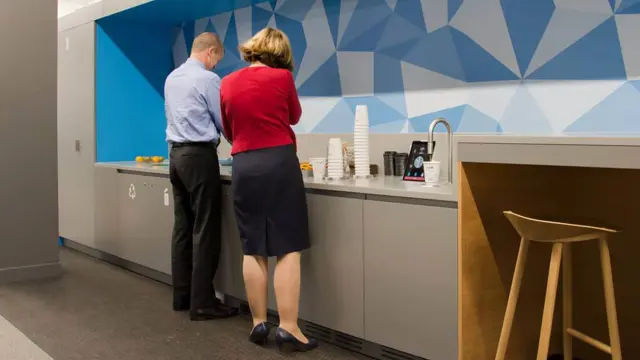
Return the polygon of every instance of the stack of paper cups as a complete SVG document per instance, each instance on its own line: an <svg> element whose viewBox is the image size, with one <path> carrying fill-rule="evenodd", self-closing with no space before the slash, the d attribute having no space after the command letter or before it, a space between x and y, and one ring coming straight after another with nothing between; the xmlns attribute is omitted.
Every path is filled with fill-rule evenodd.
<svg viewBox="0 0 640 360"><path fill-rule="evenodd" d="M330 179L339 179L344 177L344 168L342 144L342 140L339 138L330 138L328 147L327 166L327 177Z"/></svg>
<svg viewBox="0 0 640 360"><path fill-rule="evenodd" d="M369 126L368 109L366 105L357 105L355 112L354 139L354 153L355 173L356 177L365 177L370 175L369 139Z"/></svg>

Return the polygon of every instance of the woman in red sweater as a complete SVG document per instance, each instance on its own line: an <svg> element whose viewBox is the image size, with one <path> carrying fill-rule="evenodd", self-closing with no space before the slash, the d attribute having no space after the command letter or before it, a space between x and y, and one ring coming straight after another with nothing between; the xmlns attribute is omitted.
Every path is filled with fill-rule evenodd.
<svg viewBox="0 0 640 360"><path fill-rule="evenodd" d="M298 317L300 286L300 252L309 248L309 236L306 197L299 161L296 154L295 135L291 127L300 120L301 108L292 74L293 60L290 42L284 33L275 29L265 28L239 48L243 57L250 65L224 78L221 85L221 107L224 130L232 145L233 164L232 179L235 213L245 256L243 267L245 285L254 325L249 338L254 343L265 344L269 331L267 324L267 305L268 257L278 257L274 279L280 323L276 333L276 343L281 350L308 351L317 347L317 340L305 338L298 325Z"/></svg>

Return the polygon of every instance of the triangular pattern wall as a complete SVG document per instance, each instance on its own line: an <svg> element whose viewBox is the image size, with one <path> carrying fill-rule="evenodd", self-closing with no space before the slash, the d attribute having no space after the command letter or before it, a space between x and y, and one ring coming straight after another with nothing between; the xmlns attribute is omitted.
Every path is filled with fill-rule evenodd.
<svg viewBox="0 0 640 360"><path fill-rule="evenodd" d="M638 132L640 121L640 91L635 80L640 79L640 51L636 40L640 30L640 0L584 0L576 7L576 1L557 0L271 0L266 2L184 24L178 33L173 53L177 64L186 59L191 40L202 31L215 31L223 37L228 55L216 71L222 76L245 66L237 53L237 45L267 25L283 29L292 41L296 64L295 77L304 112L298 132L324 133L349 132L353 125L353 109L356 104L368 104L373 133L423 132L434 117L445 116L457 132L513 132L539 135L568 132Z"/></svg>

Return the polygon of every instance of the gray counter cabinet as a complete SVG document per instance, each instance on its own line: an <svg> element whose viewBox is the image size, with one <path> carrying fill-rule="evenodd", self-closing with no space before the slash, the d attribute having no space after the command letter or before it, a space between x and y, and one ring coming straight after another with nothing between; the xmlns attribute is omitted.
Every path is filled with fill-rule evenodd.
<svg viewBox="0 0 640 360"><path fill-rule="evenodd" d="M457 209L455 203L361 195L343 192L331 192L307 189L307 195L311 248L302 254L300 318L308 322L410 354L433 360L457 359ZM171 271L170 260L174 205L170 182L166 175L148 175L109 168L95 167L96 205L96 249L168 275ZM246 300L242 270L243 256L241 242L234 213L231 187L227 182L222 189L222 253L216 279L216 290L238 299ZM273 281L276 259L270 259L269 309L277 310ZM164 200L165 189L170 197L168 207ZM135 198L129 191L132 185L135 189Z"/></svg>
<svg viewBox="0 0 640 360"><path fill-rule="evenodd" d="M411 204L368 200L364 202L365 314L365 339L370 341L425 358L437 360L457 359L457 210L454 203L449 207L440 207L447 203L425 204Z"/></svg>
<svg viewBox="0 0 640 360"><path fill-rule="evenodd" d="M311 240L311 249L302 255L302 270L300 315L302 319L360 338L364 338L364 257L362 217L364 199L318 194L307 194Z"/></svg>
<svg viewBox="0 0 640 360"><path fill-rule="evenodd" d="M244 289L243 271L242 268L243 256L241 242L234 213L233 203L233 199L230 185L223 185L222 190L222 245L220 261L215 281L217 291L236 298L246 300L246 295Z"/></svg>
<svg viewBox="0 0 640 360"><path fill-rule="evenodd" d="M346 197L313 193L307 195L311 241L311 249L303 254L301 264L302 268L300 314L302 319L360 338L364 338L364 311L363 307L364 297L364 257L362 217L364 200L360 197Z"/></svg>
<svg viewBox="0 0 640 360"><path fill-rule="evenodd" d="M173 211L170 202L168 207L164 202L164 189L170 189L169 180L165 178L132 174L118 173L117 190L118 205L119 242L114 244L112 248L106 251L114 255L165 274L171 274L170 258L172 226L173 222Z"/></svg>
<svg viewBox="0 0 640 360"><path fill-rule="evenodd" d="M363 199L344 197L318 192L307 194L308 214L311 238L311 249L302 253L301 268L301 281L300 318L304 320L354 336L362 338L364 334L363 244L362 213ZM269 309L275 311L277 307L273 282L269 283ZM272 258L269 264L269 279L273 279L276 261Z"/></svg>
<svg viewBox="0 0 640 360"><path fill-rule="evenodd" d="M172 187L169 178L165 177L150 177L148 184L150 187L148 189L150 197L148 206L149 208L147 214L151 221L151 227L148 236L148 242L152 245L155 250L152 254L156 256L153 269L157 270L165 274L171 274L171 252L172 236L174 220L174 213ZM165 204L165 190L167 193L168 200Z"/></svg>
<svg viewBox="0 0 640 360"><path fill-rule="evenodd" d="M95 246L90 247L103 252L113 253L110 251L125 239L120 239L119 224L119 215L118 217L119 205L118 172L116 169L100 167L95 167Z"/></svg>

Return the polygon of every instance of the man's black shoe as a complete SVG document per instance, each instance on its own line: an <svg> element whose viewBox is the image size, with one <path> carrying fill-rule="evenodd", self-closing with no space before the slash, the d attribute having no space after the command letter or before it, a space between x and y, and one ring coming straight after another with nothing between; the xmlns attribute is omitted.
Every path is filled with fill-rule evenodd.
<svg viewBox="0 0 640 360"><path fill-rule="evenodd" d="M188 302L174 302L173 305L173 310L177 312L187 311L190 310L190 303Z"/></svg>
<svg viewBox="0 0 640 360"><path fill-rule="evenodd" d="M190 314L190 319L193 321L204 321L209 320L229 318L238 315L239 311L235 308L232 308L222 304L220 304L211 308L192 310Z"/></svg>

